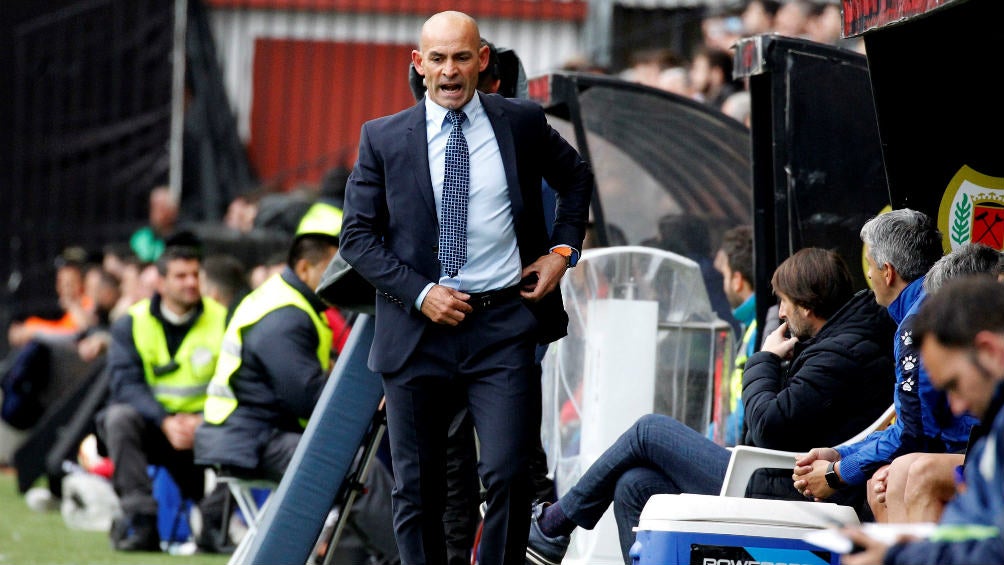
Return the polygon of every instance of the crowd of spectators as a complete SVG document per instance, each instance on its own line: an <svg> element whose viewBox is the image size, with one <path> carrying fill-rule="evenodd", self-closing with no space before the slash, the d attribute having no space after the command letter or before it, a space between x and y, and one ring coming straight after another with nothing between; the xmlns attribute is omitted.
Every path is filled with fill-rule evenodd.
<svg viewBox="0 0 1004 565"><path fill-rule="evenodd" d="M625 68L618 70L604 68L582 57L574 57L566 62L564 70L611 74L624 79L664 90L705 103L749 126L749 93L745 81L732 78L735 43L743 38L763 34L774 34L799 38L864 53L864 42L859 38L842 38L841 4L834 0L746 0L740 3L712 10L701 19L701 37L688 55L667 47L648 47L631 51Z"/></svg>

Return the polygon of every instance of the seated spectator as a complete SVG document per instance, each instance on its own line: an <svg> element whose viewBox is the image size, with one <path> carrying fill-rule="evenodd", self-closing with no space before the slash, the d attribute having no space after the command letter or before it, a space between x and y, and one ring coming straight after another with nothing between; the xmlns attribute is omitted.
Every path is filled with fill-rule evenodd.
<svg viewBox="0 0 1004 565"><path fill-rule="evenodd" d="M214 254L206 257L202 262L200 280L203 295L217 301L228 309L228 322L237 304L251 291L246 270L242 262L234 256L227 254Z"/></svg>
<svg viewBox="0 0 1004 565"><path fill-rule="evenodd" d="M913 319L927 296L923 288L926 273L942 255L941 235L933 221L923 213L908 209L900 209L878 215L865 223L860 232L868 265L867 275L873 286L876 300L885 307L898 323L894 348L897 372L894 399L897 417L889 427L871 434L861 441L836 448L814 448L796 460L792 477L796 489L807 497L823 501L848 486L864 485L874 472L900 455L916 452L946 453L959 452L965 449L974 419L967 415L953 416L944 393L932 387L913 336Z"/></svg>
<svg viewBox="0 0 1004 565"><path fill-rule="evenodd" d="M744 36L752 36L772 32L774 29L774 22L775 16L781 5L781 2L777 0L748 0L740 16L743 27L743 32Z"/></svg>
<svg viewBox="0 0 1004 565"><path fill-rule="evenodd" d="M149 299L138 302L113 324L107 364L110 373L109 404L96 415L97 430L114 465L112 482L123 511L110 532L113 548L122 551L160 551L157 523L158 505L147 468L151 464L165 467L185 497L199 502L205 526L198 542L203 548L212 550L218 537L210 525L223 523L214 498L204 496L204 470L194 464L192 449L195 429L201 421L207 386L216 364L225 325L225 308L214 301L203 298L199 290L199 254L195 248L168 245L157 262L161 275L158 291Z"/></svg>
<svg viewBox="0 0 1004 565"><path fill-rule="evenodd" d="M14 322L8 327L8 340L10 347L16 349L22 347L35 338L44 336L70 339L91 325L93 305L92 299L85 294L83 267L86 259L86 254L81 248L67 248L56 260L56 277L55 282L58 305L53 312L32 314Z"/></svg>
<svg viewBox="0 0 1004 565"><path fill-rule="evenodd" d="M801 249L778 266L771 281L784 323L768 337L762 349L750 357L742 381L748 431L743 443L772 449L800 449L826 438L835 443L854 435L874 420L889 405L892 380L892 333L894 326L887 313L876 304L870 290L853 294L850 272L836 253L818 248ZM558 565L562 560L575 527L594 528L612 501L625 562L630 563L629 552L640 513L650 496L661 493L717 494L721 488L731 452L674 419L663 415L644 415L590 466L578 482L553 505L534 504L526 560L537 565ZM790 485L771 477L754 477L750 493L759 497L793 499L799 496Z"/></svg>
<svg viewBox="0 0 1004 565"><path fill-rule="evenodd" d="M151 190L149 197L148 224L134 231L130 238L130 246L134 252L142 261L149 262L155 261L163 251L165 247L165 239L174 232L178 220L179 204L176 197L168 186L159 186Z"/></svg>
<svg viewBox="0 0 1004 565"><path fill-rule="evenodd" d="M948 281L940 291L925 301L916 317L913 337L921 346L921 355L933 386L946 392L952 412L958 416L971 413L981 421L974 432L974 441L967 455L975 464L965 466L964 487L947 505L932 536L923 540L902 540L890 546L855 529L844 530L851 539L863 551L844 556L841 562L847 565L868 565L876 563L907 565L935 563L943 565L1004 563L1004 484L1000 479L1004 471L1000 450L1004 442L1004 349L1004 288L990 277L974 275Z"/></svg>
<svg viewBox="0 0 1004 565"><path fill-rule="evenodd" d="M868 482L869 502L877 521L900 522L933 522L938 520L945 505L956 493L956 468L964 464L964 453L912 453L897 457L891 464L881 467ZM987 246L976 243L969 243L954 250L937 261L925 278L923 286L927 295L933 295L949 280L971 274L986 274L996 278L1000 271L999 262L1001 253Z"/></svg>
<svg viewBox="0 0 1004 565"><path fill-rule="evenodd" d="M742 225L726 231L722 238L722 244L715 256L714 268L722 274L724 293L733 309L732 314L740 324L741 331L737 343L733 369L728 381L729 395L729 408L723 431L716 430L713 422L708 437L727 446L737 445L743 428L744 408L742 401L742 377L747 360L756 352L758 339L754 280L753 249L753 235L751 225Z"/></svg>
<svg viewBox="0 0 1004 565"><path fill-rule="evenodd" d="M742 82L733 78L733 54L729 51L706 46L699 49L693 56L690 68L690 78L691 86L695 94L695 98L717 109L721 109L722 105L729 95L743 89Z"/></svg>
<svg viewBox="0 0 1004 565"><path fill-rule="evenodd" d="M111 323L111 313L121 297L119 279L100 266L96 265L88 271L85 280L86 294L90 297L94 305L93 314L93 324L78 335L77 350L82 360L89 362L94 360L106 352L107 348L111 341L110 327Z"/></svg>
<svg viewBox="0 0 1004 565"><path fill-rule="evenodd" d="M314 292L327 266L336 253L341 215L327 209L328 215L319 214L305 220L292 242L286 266L281 273L272 276L240 302L227 325L220 359L211 383L205 409L205 421L195 433L195 460L198 464L218 468L230 474L280 481L295 451L306 425L326 383L331 366L336 338L325 314L327 307ZM384 480L390 476L384 466L375 465L367 482Z"/></svg>

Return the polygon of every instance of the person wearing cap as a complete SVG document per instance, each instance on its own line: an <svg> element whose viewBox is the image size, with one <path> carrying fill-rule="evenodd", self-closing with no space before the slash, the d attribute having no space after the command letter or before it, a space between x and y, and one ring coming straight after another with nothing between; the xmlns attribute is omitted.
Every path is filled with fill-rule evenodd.
<svg viewBox="0 0 1004 565"><path fill-rule="evenodd" d="M324 387L331 364L333 335L324 313L327 307L314 292L326 267L337 251L341 214L335 209L318 209L315 213L306 215L300 224L289 251L286 266L245 297L236 308L226 328L220 359L209 387L205 410L205 421L195 433L195 457L198 464L227 468L234 473L280 480L291 458L309 417Z"/></svg>
<svg viewBox="0 0 1004 565"><path fill-rule="evenodd" d="M341 209L321 201L310 208L300 222L284 268L246 296L237 306L226 328L220 360L209 389L204 422L195 433L195 462L231 475L280 481L292 458L310 416L322 392L340 342L339 329L330 327L329 307L314 293L326 268L336 253L341 223ZM347 529L340 546L381 558L396 553L393 543L380 542L391 537L389 490L389 471L375 464L365 481L366 493L353 508L349 525L370 529L366 539Z"/></svg>
<svg viewBox="0 0 1004 565"><path fill-rule="evenodd" d="M192 436L201 421L207 387L215 369L225 328L226 308L200 294L199 279L201 253L197 247L169 242L156 262L160 276L156 293L150 298L138 302L112 325L106 368L110 373L109 404L95 417L98 433L114 465L112 483L121 504L123 516L115 521L110 533L114 549L125 551L160 551L160 543L157 525L158 504L147 468L151 464L166 468L185 498L198 501L207 524L220 522L211 520L216 499L204 496L204 470L193 463ZM199 537L200 546L212 550L209 537Z"/></svg>

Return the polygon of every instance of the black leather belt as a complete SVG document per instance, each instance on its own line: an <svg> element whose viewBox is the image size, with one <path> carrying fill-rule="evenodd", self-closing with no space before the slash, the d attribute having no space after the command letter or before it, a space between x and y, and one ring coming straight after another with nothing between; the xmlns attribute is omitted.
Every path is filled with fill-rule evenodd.
<svg viewBox="0 0 1004 565"><path fill-rule="evenodd" d="M510 302L520 297L520 285L514 285L514 286L492 291L477 293L468 293L470 296L468 303L473 307L475 311L479 311Z"/></svg>

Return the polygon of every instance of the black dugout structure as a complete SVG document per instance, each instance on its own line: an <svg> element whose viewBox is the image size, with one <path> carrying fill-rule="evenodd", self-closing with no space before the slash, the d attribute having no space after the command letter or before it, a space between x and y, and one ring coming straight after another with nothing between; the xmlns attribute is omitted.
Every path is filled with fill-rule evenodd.
<svg viewBox="0 0 1004 565"><path fill-rule="evenodd" d="M1004 3L997 0L920 0L909 2L843 0L844 36L862 35L865 44L891 200L893 208L909 207L938 218L946 252L968 241L977 241L1004 250L1004 143L1004 111L998 90L991 85L1000 50L1000 26L1004 18Z"/></svg>
<svg viewBox="0 0 1004 565"><path fill-rule="evenodd" d="M868 65L864 54L802 39L773 35L761 35L740 40L736 50L735 76L748 79L752 111L751 133L755 278L759 327L763 328L767 309L776 302L769 283L776 266L800 248L814 246L836 250L849 265L857 288L868 286L862 265L862 250L859 234L862 225L888 205L889 201L875 112L871 96Z"/></svg>
<svg viewBox="0 0 1004 565"><path fill-rule="evenodd" d="M751 188L749 174L749 130L742 124L705 104L664 91L617 78L586 73L556 72L532 78L528 84L529 97L544 106L552 126L574 145L594 169L597 184L591 207L595 236L599 245L624 244L638 245L648 238L658 235L659 219L666 215L683 214L700 218L709 224L712 239L711 248L716 249L715 238L731 226L751 222ZM625 241L616 240L615 230L624 235Z"/></svg>

